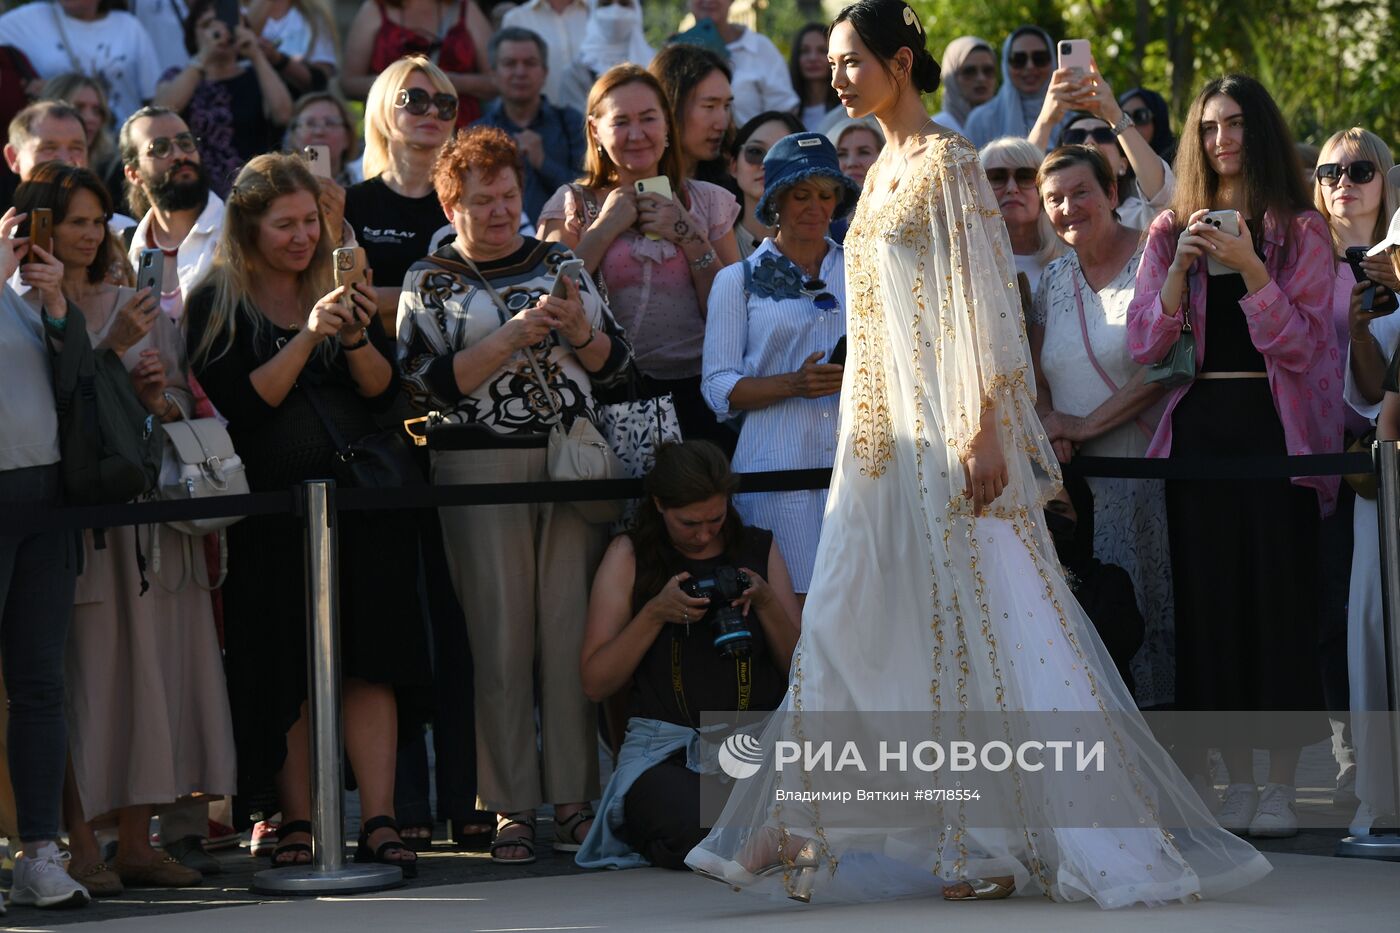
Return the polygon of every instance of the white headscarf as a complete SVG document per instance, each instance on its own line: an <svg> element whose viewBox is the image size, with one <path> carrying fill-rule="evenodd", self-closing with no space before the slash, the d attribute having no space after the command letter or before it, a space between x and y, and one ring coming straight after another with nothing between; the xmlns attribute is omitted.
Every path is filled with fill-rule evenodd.
<svg viewBox="0 0 1400 933"><path fill-rule="evenodd" d="M983 49L995 57L995 52L987 41L974 36L961 36L951 41L945 48L941 62L942 109L957 121L958 126L964 125L972 108L972 104L965 98L957 81L957 74L972 52Z"/></svg>
<svg viewBox="0 0 1400 933"><path fill-rule="evenodd" d="M1050 82L1048 78L1043 88L1031 95L1023 95L1011 81L1009 60L1013 40L1028 33L1040 36L1046 44L1051 58L1050 67L1052 71L1057 68L1056 44L1046 31L1036 26L1022 26L1011 33L1003 43L1001 59L1002 83L995 97L976 108L969 115L964 127L964 134L979 148L996 139L1007 136L1026 138L1034 126L1043 104Z"/></svg>
<svg viewBox="0 0 1400 933"><path fill-rule="evenodd" d="M634 0L634 5L629 7L615 2L606 6L600 6L594 0L577 60L597 76L618 64L631 63L645 67L655 55L654 51L644 38L640 0Z"/></svg>

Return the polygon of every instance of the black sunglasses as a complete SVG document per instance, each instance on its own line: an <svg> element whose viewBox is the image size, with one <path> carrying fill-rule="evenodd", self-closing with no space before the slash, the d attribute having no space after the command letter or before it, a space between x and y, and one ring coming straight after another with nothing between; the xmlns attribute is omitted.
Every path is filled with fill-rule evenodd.
<svg viewBox="0 0 1400 933"><path fill-rule="evenodd" d="M176 148L187 154L195 152L199 141L197 137L188 132L183 132L171 137L158 137L149 141L145 150L147 155L155 159L164 159L170 156Z"/></svg>
<svg viewBox="0 0 1400 933"><path fill-rule="evenodd" d="M1155 118L1152 110L1146 107L1141 107L1127 111L1127 114L1135 125L1140 126L1155 122Z"/></svg>
<svg viewBox="0 0 1400 933"><path fill-rule="evenodd" d="M1111 128L1105 127L1097 127L1090 129L1073 128L1065 131L1062 136L1061 143L1067 145L1083 145L1091 139L1096 143L1107 145L1114 143L1115 137Z"/></svg>
<svg viewBox="0 0 1400 933"><path fill-rule="evenodd" d="M987 169L985 173L990 184L995 188L1001 188L1006 186L1009 180L1014 179L1018 187L1029 188L1036 186L1037 169L1023 167L1014 169L1002 168L995 168Z"/></svg>
<svg viewBox="0 0 1400 933"><path fill-rule="evenodd" d="M996 76L996 66L989 64L983 65L965 65L957 70L957 77L965 79L971 79L980 75L981 77L990 78Z"/></svg>
<svg viewBox="0 0 1400 933"><path fill-rule="evenodd" d="M757 144L747 144L740 151L741 156L747 164L754 167L761 167L768 150Z"/></svg>
<svg viewBox="0 0 1400 933"><path fill-rule="evenodd" d="M1367 160L1359 160L1352 162L1345 166L1338 163L1329 163L1317 165L1315 174L1318 181L1326 187L1333 187L1339 184L1343 175L1349 177L1354 184L1367 184L1375 177L1376 169L1374 162Z"/></svg>
<svg viewBox="0 0 1400 933"><path fill-rule="evenodd" d="M819 310L828 311L835 309L838 305L836 298L827 289L826 283L818 278L812 278L803 283L802 290L807 294L816 293L813 298L813 303Z"/></svg>
<svg viewBox="0 0 1400 933"><path fill-rule="evenodd" d="M1010 67L1014 69L1022 69L1026 67L1028 62L1037 67L1047 67L1051 61L1050 51L1040 50L1032 52L1016 52L1009 55L1008 60Z"/></svg>
<svg viewBox="0 0 1400 933"><path fill-rule="evenodd" d="M455 95L444 93L431 94L422 88L404 88L399 90L395 103L396 108L402 108L412 115L419 116L426 115L433 106L437 107L437 118L445 121L455 119L458 108L458 100Z"/></svg>

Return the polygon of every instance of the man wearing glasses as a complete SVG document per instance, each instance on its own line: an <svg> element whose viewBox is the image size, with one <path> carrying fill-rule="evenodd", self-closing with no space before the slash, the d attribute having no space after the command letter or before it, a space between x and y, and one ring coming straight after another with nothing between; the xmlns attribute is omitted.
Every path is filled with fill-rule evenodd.
<svg viewBox="0 0 1400 933"><path fill-rule="evenodd" d="M211 191L194 136L178 113L162 108L144 107L126 121L119 134L119 150L127 183L128 203L135 214L144 213L129 241L131 260L135 266L142 249L159 248L166 254L160 300L162 311L178 322L183 312L183 294L193 289L211 265L223 219L224 201Z"/></svg>

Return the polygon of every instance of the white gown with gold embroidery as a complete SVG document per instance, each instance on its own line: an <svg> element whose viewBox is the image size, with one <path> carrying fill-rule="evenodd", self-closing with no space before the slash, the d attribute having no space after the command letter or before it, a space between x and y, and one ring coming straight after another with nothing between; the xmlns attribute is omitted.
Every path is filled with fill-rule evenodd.
<svg viewBox="0 0 1400 933"><path fill-rule="evenodd" d="M901 166L886 152L873 167L846 241L849 350L837 460L788 694L760 737L769 758L759 775L736 781L715 829L688 857L689 865L732 877L796 850L780 840L807 841L818 861L813 900L858 900L934 892L949 880L1014 875L1018 894L1039 893L1058 901L1091 898L1106 908L1217 896L1261 878L1271 867L1252 847L1217 825L1140 716L1092 626L1063 580L1039 511L1059 472L1034 411L1034 383L1006 229L973 147L958 134L930 137L928 155L882 206L874 202ZM880 803L839 805L778 798L778 791L850 788L825 772L771 768L775 743L838 732L850 719L825 727L822 712L856 712L876 731L887 713L929 713L930 740L954 739L948 724L996 719L1011 744L1038 736L1025 711L1053 711L1079 716L1075 726L1106 743L1109 768L1098 775L978 774L966 778L982 787L979 803L933 803L927 822L891 827ZM961 464L986 405L995 405L1011 482L986 516L972 517ZM798 871L772 872L748 887L792 894ZM1102 826L1083 814L1111 798L1113 816Z"/></svg>

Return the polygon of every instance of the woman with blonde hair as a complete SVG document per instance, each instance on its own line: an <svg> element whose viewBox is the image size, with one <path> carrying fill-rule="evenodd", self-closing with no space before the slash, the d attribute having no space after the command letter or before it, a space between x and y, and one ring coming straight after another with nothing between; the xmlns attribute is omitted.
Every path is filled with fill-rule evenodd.
<svg viewBox="0 0 1400 933"><path fill-rule="evenodd" d="M254 158L237 177L226 206L225 224L210 273L185 303L186 340L193 372L223 417L255 491L284 489L307 480L335 475L337 448L376 430L375 412L386 409L399 392L392 342L383 332L368 289L333 287L329 235L318 202L318 182L296 156L268 154ZM311 859L304 617L304 566L297 520L289 515L250 517L229 528L229 564L224 596L227 615L226 664L238 765L237 815L283 813L275 865L307 864ZM414 855L403 846L392 815L398 723L417 721L403 710L403 690L427 686L428 656L417 597L415 548L383 546L385 542L412 543L416 528L411 515L385 511L339 515L342 694L346 750L359 785L364 820L356 859L396 863L410 876L415 873Z"/></svg>
<svg viewBox="0 0 1400 933"><path fill-rule="evenodd" d="M541 237L567 244L607 288L612 309L631 339L645 395L672 395L684 437L710 439L731 452L737 439L731 429L719 425L700 393L706 306L716 272L739 258L732 226L740 208L733 195L719 186L686 177L673 114L658 78L636 65L618 65L601 76L590 93L586 121L587 146L583 179L559 189L540 212ZM634 191L634 182L664 176L674 197Z"/></svg>
<svg viewBox="0 0 1400 933"><path fill-rule="evenodd" d="M1036 290L1041 272L1053 260L1063 255L1065 250L1041 204L1040 194L1036 179L1043 157L1041 150L1022 137L1002 137L981 148L979 159L995 194L1010 237L1017 271L1026 275L1032 294Z"/></svg>
<svg viewBox="0 0 1400 933"><path fill-rule="evenodd" d="M1394 163L1388 146L1375 134L1355 126L1332 135L1321 148L1313 175L1313 201L1327 221L1338 262L1332 297L1333 318L1341 346L1347 347L1347 371L1344 390L1347 439L1369 449L1368 435L1380 414L1387 364L1400 344L1400 322L1396 318L1394 293L1400 283L1390 257L1380 253L1360 260L1367 279L1385 287L1367 301L1370 284L1358 283L1345 255L1350 248L1368 249L1387 240L1386 224L1400 206L1400 193L1387 176ZM1383 617L1376 499L1355 494L1350 484L1340 486L1337 514L1323 521L1323 559L1329 566L1323 577L1329 581L1349 580L1349 588L1325 587L1319 655L1325 698L1330 709L1360 711L1387 708L1384 670L1367 653L1367 646L1383 646ZM1352 718L1348 739L1341 714L1333 717L1333 749L1339 765L1335 801L1357 807L1350 827L1357 836L1368 832L1377 812L1388 812L1380 798L1390 796L1384 742L1378 745L1373 724L1363 715Z"/></svg>
<svg viewBox="0 0 1400 933"><path fill-rule="evenodd" d="M365 107L363 173L366 180L346 189L345 214L373 272L377 307L387 333L393 331L401 286L410 264L434 251L437 232L450 230L433 187L432 172L436 157L452 133L460 102L449 76L423 56L408 56L393 63L378 76L370 88Z"/></svg>

